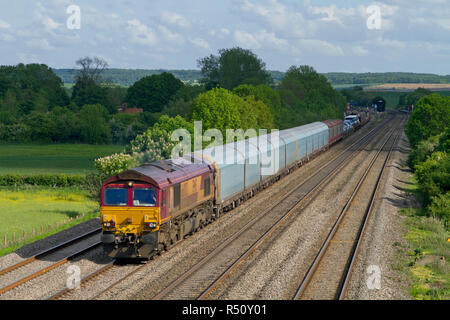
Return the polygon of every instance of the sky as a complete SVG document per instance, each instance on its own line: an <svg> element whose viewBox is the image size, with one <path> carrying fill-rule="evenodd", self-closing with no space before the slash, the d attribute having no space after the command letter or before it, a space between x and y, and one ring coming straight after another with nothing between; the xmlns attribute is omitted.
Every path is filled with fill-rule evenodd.
<svg viewBox="0 0 450 320"><path fill-rule="evenodd" d="M111 68L146 69L198 69L197 60L211 54L217 54L220 48L239 47L251 50L266 63L266 69L284 71L293 65L310 65L320 72L409 72L450 74L450 0L386 0L382 1L348 0L172 0L94 0L16 0L10 1L0 0L0 65L14 65L20 63L43 63L55 68L73 68L77 59L87 56L98 56L106 60Z"/></svg>

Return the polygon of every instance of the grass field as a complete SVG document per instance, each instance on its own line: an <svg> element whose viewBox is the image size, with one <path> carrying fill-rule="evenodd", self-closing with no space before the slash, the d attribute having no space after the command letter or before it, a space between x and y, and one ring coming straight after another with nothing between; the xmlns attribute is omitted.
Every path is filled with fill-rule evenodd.
<svg viewBox="0 0 450 320"><path fill-rule="evenodd" d="M123 151L123 146L109 145L62 144L46 145L5 144L0 145L0 174L24 174L28 175L37 174L87 174L95 171L93 163L94 159L100 157Z"/></svg>
<svg viewBox="0 0 450 320"><path fill-rule="evenodd" d="M31 186L21 188L7 187L0 187L0 234L2 245L4 240L4 235L7 236L8 242L12 240L14 231L16 234L16 239L23 237L23 229L27 235L31 235L34 228L36 233L40 233L42 225L45 231L49 224L55 229L56 222L60 226L70 218L75 219L79 217L87 215L94 216L98 215L99 207L97 200L93 199L88 191L71 188L56 188L52 189L43 187Z"/></svg>

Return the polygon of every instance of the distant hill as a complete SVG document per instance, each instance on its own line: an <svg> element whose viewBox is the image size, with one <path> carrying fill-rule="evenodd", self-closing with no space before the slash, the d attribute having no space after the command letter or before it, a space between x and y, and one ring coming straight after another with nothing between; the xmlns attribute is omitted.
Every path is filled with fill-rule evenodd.
<svg viewBox="0 0 450 320"><path fill-rule="evenodd" d="M399 72L375 73L354 73L333 72L322 74L329 80L333 86L342 86L359 85L363 86L376 84L393 83L425 83L446 84L450 83L450 75L443 76L434 74L413 73ZM198 82L202 77L200 70L169 70L161 69L157 70L137 69L107 69L104 73L103 77L108 82L125 86L130 86L143 77L164 72L169 72L184 82L192 84ZM74 84L77 70L73 69L52 69L66 84ZM284 76L284 72L278 71L269 71L276 83L280 82Z"/></svg>

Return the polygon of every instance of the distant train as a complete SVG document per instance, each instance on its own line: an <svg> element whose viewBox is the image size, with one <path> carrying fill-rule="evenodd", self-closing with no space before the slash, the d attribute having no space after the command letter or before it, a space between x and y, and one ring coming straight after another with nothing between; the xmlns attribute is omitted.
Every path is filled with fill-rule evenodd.
<svg viewBox="0 0 450 320"><path fill-rule="evenodd" d="M377 112L385 112L386 106L386 101L383 99L378 99L372 104L374 104L374 108L375 108Z"/></svg>
<svg viewBox="0 0 450 320"><path fill-rule="evenodd" d="M109 178L103 184L101 192L101 219L103 247L109 256L116 258L150 258L155 254L171 247L173 244L218 218L223 213L229 211L325 150L345 136L343 120L326 120L269 134L195 152L180 158L158 161L125 171ZM365 116L359 124L364 125L368 120Z"/></svg>

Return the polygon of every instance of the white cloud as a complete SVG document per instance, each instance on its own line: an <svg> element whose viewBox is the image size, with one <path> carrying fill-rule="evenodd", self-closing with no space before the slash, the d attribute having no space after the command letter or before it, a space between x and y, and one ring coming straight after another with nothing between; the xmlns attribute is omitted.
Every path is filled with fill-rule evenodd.
<svg viewBox="0 0 450 320"><path fill-rule="evenodd" d="M133 19L128 21L127 31L131 36L131 41L138 44L152 46L156 44L158 40L153 30L150 30L147 26L143 24L137 19Z"/></svg>
<svg viewBox="0 0 450 320"><path fill-rule="evenodd" d="M0 20L0 29L9 29L10 27L10 25L6 22L2 20Z"/></svg>
<svg viewBox="0 0 450 320"><path fill-rule="evenodd" d="M192 39L188 40L197 47L199 48L208 50L210 48L209 44L206 40L197 37L197 38Z"/></svg>
<svg viewBox="0 0 450 320"><path fill-rule="evenodd" d="M368 54L370 52L367 49L362 46L358 45L352 48L352 51L355 55L360 56L364 56Z"/></svg>
<svg viewBox="0 0 450 320"><path fill-rule="evenodd" d="M18 53L17 55L18 61L25 64L34 63L40 63L43 61L40 61L40 60L36 54L22 53Z"/></svg>
<svg viewBox="0 0 450 320"><path fill-rule="evenodd" d="M259 49L261 46L259 42L256 38L256 37L251 34L248 32L244 31L236 30L234 34L235 41L236 41L239 46L252 49Z"/></svg>
<svg viewBox="0 0 450 320"><path fill-rule="evenodd" d="M301 50L316 54L319 54L323 56L343 56L344 54L342 48L338 45L336 45L326 41L315 39L300 39L299 42Z"/></svg>
<svg viewBox="0 0 450 320"><path fill-rule="evenodd" d="M191 24L186 18L181 15L177 13L165 11L161 13L161 17L163 21L170 24L177 25L180 27L185 28L190 28Z"/></svg>
<svg viewBox="0 0 450 320"><path fill-rule="evenodd" d="M242 12L261 18L264 23L265 28L269 27L276 32L280 33L284 36L297 37L302 37L312 32L313 24L304 17L301 11L297 10L293 7L288 8L288 7L277 0L270 0L265 2L268 4L261 4L258 0L258 3L254 3L248 0L244 0L240 9Z"/></svg>
<svg viewBox="0 0 450 320"><path fill-rule="evenodd" d="M184 45L185 41L182 35L178 34L179 33L172 32L166 27L162 25L159 25L158 28L159 32L161 35L161 39L169 43L170 45L177 46Z"/></svg>
<svg viewBox="0 0 450 320"><path fill-rule="evenodd" d="M43 23L46 30L54 30L62 26L62 24L56 22L52 19L48 17L45 19L44 19Z"/></svg>
<svg viewBox="0 0 450 320"><path fill-rule="evenodd" d="M279 38L272 32L267 32L265 29L255 33L250 33L246 31L236 30L234 34L234 37L237 44L242 47L252 49L257 49L264 48L271 49L287 53L293 50L286 39Z"/></svg>
<svg viewBox="0 0 450 320"><path fill-rule="evenodd" d="M0 34L0 39L2 39L4 41L12 41L16 39L12 36L13 35L8 34Z"/></svg>
<svg viewBox="0 0 450 320"><path fill-rule="evenodd" d="M52 46L47 39L32 39L26 42L26 44L27 46L40 49L50 51L48 50L53 50L56 48Z"/></svg>

